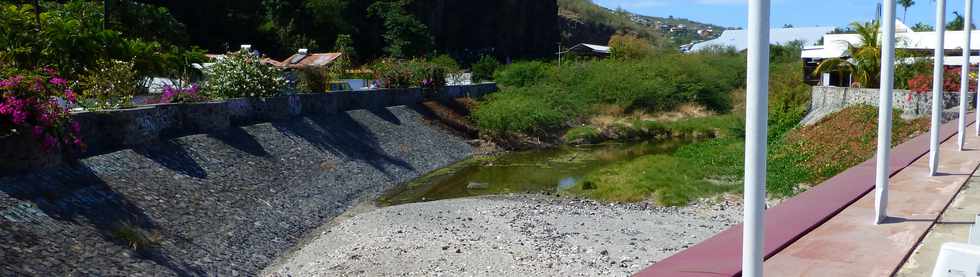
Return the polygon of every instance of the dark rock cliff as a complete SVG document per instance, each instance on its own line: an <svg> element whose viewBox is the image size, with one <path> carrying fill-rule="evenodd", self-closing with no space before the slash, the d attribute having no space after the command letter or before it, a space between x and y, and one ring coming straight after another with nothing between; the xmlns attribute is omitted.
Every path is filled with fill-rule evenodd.
<svg viewBox="0 0 980 277"><path fill-rule="evenodd" d="M479 54L492 53L502 60L524 58L538 58L554 56L559 38L558 3L554 0L491 0L469 1L445 0L417 0L413 9L416 14L429 28L439 51L447 52L465 59Z"/></svg>

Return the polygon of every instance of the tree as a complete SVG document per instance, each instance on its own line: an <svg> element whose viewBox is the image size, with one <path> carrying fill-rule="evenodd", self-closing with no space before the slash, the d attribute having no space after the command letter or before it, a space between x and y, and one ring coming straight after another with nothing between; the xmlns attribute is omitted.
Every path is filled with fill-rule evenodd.
<svg viewBox="0 0 980 277"><path fill-rule="evenodd" d="M433 40L429 32L428 27L407 11L406 8L411 2L411 0L382 0L372 4L368 9L370 15L381 19L383 23L384 29L383 37L387 45L384 50L389 55L396 58L403 58L422 55L427 53L432 48Z"/></svg>
<svg viewBox="0 0 980 277"><path fill-rule="evenodd" d="M964 29L964 19L962 15L958 12L954 11L954 19L951 21L946 25L946 29L949 31L960 31ZM971 29L976 30L975 25L971 23Z"/></svg>
<svg viewBox="0 0 980 277"><path fill-rule="evenodd" d="M934 28L930 25L920 22L910 28L915 32L927 32L934 31Z"/></svg>
<svg viewBox="0 0 980 277"><path fill-rule="evenodd" d="M653 48L649 42L641 39L634 35L624 35L616 34L611 37L608 43L611 49L611 57L618 59L635 59L642 58L650 54L653 50Z"/></svg>
<svg viewBox="0 0 980 277"><path fill-rule="evenodd" d="M851 27L860 37L860 43L856 44L857 45L848 43L848 51L851 59L835 58L825 60L820 63L815 70L815 74L834 72L849 73L853 76L854 84L862 87L873 88L878 86L880 77L881 45L878 34L879 24L876 20L875 22L859 23L857 22L851 23Z"/></svg>
<svg viewBox="0 0 980 277"><path fill-rule="evenodd" d="M903 21L907 21L908 9L910 7L914 5L916 5L915 4L914 0L899 0L897 1L904 9Z"/></svg>

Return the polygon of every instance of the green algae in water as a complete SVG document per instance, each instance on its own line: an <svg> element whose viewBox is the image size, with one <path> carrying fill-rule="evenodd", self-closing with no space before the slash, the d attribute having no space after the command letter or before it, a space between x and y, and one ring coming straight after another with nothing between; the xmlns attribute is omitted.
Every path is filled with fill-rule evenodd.
<svg viewBox="0 0 980 277"><path fill-rule="evenodd" d="M659 154L669 154L689 141L673 140L665 141L624 144L606 144L587 146L567 146L551 149L511 152L492 157L481 157L471 158L432 172L388 193L377 201L382 205L391 205L484 195L515 193L554 193L572 187L585 175L604 166L618 162L631 160L641 156Z"/></svg>

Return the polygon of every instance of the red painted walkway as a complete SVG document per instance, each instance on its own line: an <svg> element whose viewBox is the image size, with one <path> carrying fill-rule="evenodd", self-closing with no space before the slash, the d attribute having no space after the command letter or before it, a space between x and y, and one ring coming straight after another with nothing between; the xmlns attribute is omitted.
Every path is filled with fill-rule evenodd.
<svg viewBox="0 0 980 277"><path fill-rule="evenodd" d="M765 216L765 229L764 252L767 259L775 255L826 222L874 189L875 162L873 158L832 178L812 189L782 203L766 211ZM703 242L670 257L636 274L638 276L739 276L741 269L741 225L736 225ZM921 158L925 159L929 149L929 135L926 133L894 148L891 160L891 176L905 169ZM944 141L956 135L956 125L954 121L943 126L941 130L941 137ZM901 209L901 200L891 199L891 209ZM864 223L871 226L872 217L868 216ZM970 115L967 123L972 124L974 116ZM950 140L943 143L955 142Z"/></svg>

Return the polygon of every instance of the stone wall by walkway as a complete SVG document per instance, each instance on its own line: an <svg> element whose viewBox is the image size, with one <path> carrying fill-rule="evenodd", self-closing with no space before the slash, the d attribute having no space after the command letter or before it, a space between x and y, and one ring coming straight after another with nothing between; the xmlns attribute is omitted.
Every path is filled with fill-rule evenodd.
<svg viewBox="0 0 980 277"><path fill-rule="evenodd" d="M143 106L131 109L76 113L72 116L80 123L84 140L88 147L84 157L102 154L169 138L224 130L232 127L264 122L275 122L306 115L331 115L346 111L362 109L375 109L403 105L412 105L422 102L427 97L443 100L461 97L478 98L498 90L495 83L474 84L476 85L448 86L431 95L425 95L421 89L391 89L305 94L265 98L239 98L205 103L163 104ZM31 138L16 138L0 139L0 157L4 157L0 163L0 175L59 165L60 157L44 154Z"/></svg>
<svg viewBox="0 0 980 277"><path fill-rule="evenodd" d="M814 86L811 93L812 95L810 111L807 116L803 119L802 124L809 125L817 122L826 116L850 106L865 105L878 106L879 89ZM907 90L893 90L893 108L902 111L902 118L909 119L930 116L932 103L931 93L917 93ZM943 95L944 116L944 121L955 117L958 113L949 110L958 108L959 100L959 92L948 92ZM976 102L976 94L971 92L968 96L968 102L972 108Z"/></svg>

